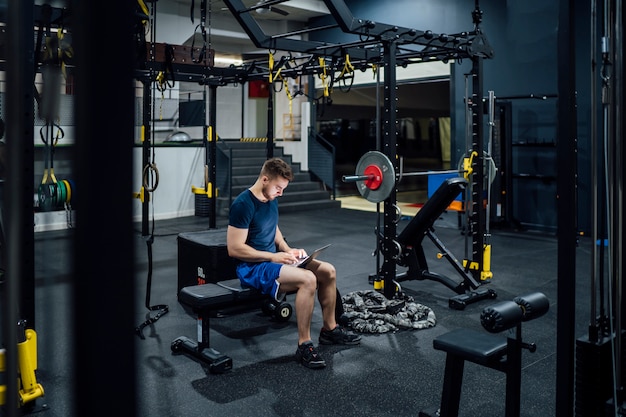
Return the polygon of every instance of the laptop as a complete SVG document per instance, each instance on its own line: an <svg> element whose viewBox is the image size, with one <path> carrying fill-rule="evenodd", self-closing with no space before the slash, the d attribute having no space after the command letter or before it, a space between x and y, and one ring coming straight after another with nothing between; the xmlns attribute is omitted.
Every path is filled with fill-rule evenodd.
<svg viewBox="0 0 626 417"><path fill-rule="evenodd" d="M331 244L327 244L327 245L321 247L317 249L307 256L299 259L295 266L302 268L306 267L310 262L314 259L324 250L330 246L331 246Z"/></svg>

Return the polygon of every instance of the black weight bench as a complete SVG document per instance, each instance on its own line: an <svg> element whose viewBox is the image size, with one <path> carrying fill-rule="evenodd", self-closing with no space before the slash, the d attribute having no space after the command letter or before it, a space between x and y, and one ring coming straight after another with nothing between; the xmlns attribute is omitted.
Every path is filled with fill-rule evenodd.
<svg viewBox="0 0 626 417"><path fill-rule="evenodd" d="M481 322L484 328L492 333L497 333L517 326L515 338L510 336L506 338L469 329L457 329L439 336L432 341L434 349L446 352L446 359L442 397L439 409L435 411L420 411L419 417L457 417L459 411L464 365L467 361L506 373L506 396L505 417L520 417L521 362L523 348L532 352L536 350L535 344L523 343L521 335L521 323L544 315L549 310L549 302L543 293L533 293L522 297L517 297L512 301L505 301L484 309L481 315Z"/></svg>
<svg viewBox="0 0 626 417"><path fill-rule="evenodd" d="M265 314L272 315L276 320L287 321L291 317L293 309L291 305L283 300L278 301L267 295L263 294L255 289L241 286L239 279L232 279L224 281L184 287L179 291L178 300L181 304L190 308L197 316L198 336L197 341L184 336L177 337L171 344L172 353L187 353L208 364L211 373L224 373L232 368L232 359L216 350L210 347L210 318L220 314L226 311L247 310L260 307Z"/></svg>

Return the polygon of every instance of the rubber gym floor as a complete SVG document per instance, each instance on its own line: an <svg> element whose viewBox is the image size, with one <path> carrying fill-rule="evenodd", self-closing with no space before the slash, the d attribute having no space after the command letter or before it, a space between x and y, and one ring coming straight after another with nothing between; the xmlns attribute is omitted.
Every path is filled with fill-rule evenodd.
<svg viewBox="0 0 626 417"><path fill-rule="evenodd" d="M556 356L557 237L549 233L493 229L491 238L493 279L482 286L495 290L498 298L471 303L463 310L450 309L448 302L455 292L433 280L401 281L403 291L417 302L431 308L436 316L436 326L421 330L403 330L380 334L364 334L359 346L321 346L320 350L327 363L325 370L310 370L297 363L294 356L297 338L295 316L286 322L273 320L258 309L211 320L210 345L233 360L233 369L223 374L211 374L204 364L186 355L171 353L171 342L181 335L196 339L196 318L177 302L177 237L180 233L208 230L208 218L193 216L155 222L152 266L148 261L147 247L140 224L136 224L136 324L141 324L154 313L145 308L148 269L152 268L150 303L168 305L169 312L143 330L144 338L136 337L136 369L129 369L137 378L136 415L172 417L245 416L418 416L419 411L436 409L441 399L446 353L433 348L433 338L455 329L468 328L483 332L479 314L489 305L533 292L543 292L550 301L550 310L542 317L522 324L523 341L537 344L536 352L522 351L521 417L554 416L556 385ZM70 244L66 231L51 231L36 234L36 257L43 260L37 272L36 299L38 323L38 380L45 388L45 396L37 401L47 417L73 416L71 368L71 340L68 260ZM335 265L338 272L338 288L341 294L373 289L367 277L375 271L375 228L380 219L378 213L342 208L281 214L280 225L291 245L311 250L326 243L332 243L332 249L325 252L322 257ZM466 362L460 407L460 416L503 417L505 408L505 374L476 364ZM576 268L578 275L576 326L579 336L586 336L589 312L588 287L590 245L583 236L577 249ZM447 211L434 224L436 234L458 259L465 259L468 238L459 230L457 212ZM460 281L460 276L445 259L438 259L435 247L427 237L423 244L430 270ZM320 308L316 305L312 326L315 343L321 326ZM396 224L400 232L412 218L406 215ZM217 228L225 228L227 219L218 217ZM115 306L102 300L104 310ZM99 384L112 382L93 381L95 390ZM513 335L506 330L501 337Z"/></svg>

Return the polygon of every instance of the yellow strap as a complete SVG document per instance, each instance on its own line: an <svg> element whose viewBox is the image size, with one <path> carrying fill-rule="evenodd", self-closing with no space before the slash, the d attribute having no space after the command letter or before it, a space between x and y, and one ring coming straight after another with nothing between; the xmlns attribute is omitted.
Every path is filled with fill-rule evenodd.
<svg viewBox="0 0 626 417"><path fill-rule="evenodd" d="M340 78L344 77L347 74L352 74L354 71L354 67L351 63L349 58L349 54L346 54L344 65L340 74L339 77Z"/></svg>
<svg viewBox="0 0 626 417"><path fill-rule="evenodd" d="M293 96L289 89L288 82L287 80L281 77L287 97L289 101L289 113L292 114L292 106Z"/></svg>
<svg viewBox="0 0 626 417"><path fill-rule="evenodd" d="M56 177L54 173L54 169L52 168L50 168L50 176L53 183L56 184L57 182L57 181Z"/></svg>
<svg viewBox="0 0 626 417"><path fill-rule="evenodd" d="M48 183L48 179L52 180L52 183L56 184L57 182L56 176L55 176L53 167L49 169L45 169L43 175L41 184L45 184Z"/></svg>
<svg viewBox="0 0 626 417"><path fill-rule="evenodd" d="M138 3L142 11L147 15L149 15L149 12L147 7L144 1L142 0L138 0Z"/></svg>
<svg viewBox="0 0 626 417"><path fill-rule="evenodd" d="M320 74L320 78L324 89L324 94L323 92L324 97L328 97L329 95L329 90L327 82L327 76L326 69L325 60L323 57L319 57L318 59L320 67L322 68L322 74Z"/></svg>

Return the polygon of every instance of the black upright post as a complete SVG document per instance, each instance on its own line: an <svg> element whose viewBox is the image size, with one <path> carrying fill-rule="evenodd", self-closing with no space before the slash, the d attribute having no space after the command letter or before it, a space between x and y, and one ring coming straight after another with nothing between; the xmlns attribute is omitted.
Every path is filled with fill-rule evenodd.
<svg viewBox="0 0 626 417"><path fill-rule="evenodd" d="M394 171L398 173L396 114L397 110L396 61L396 43L391 41L384 44L384 97L384 124L383 128L384 134L382 151L394 165ZM384 201L384 239L382 247L384 260L382 268L384 285L384 296L390 300L395 294L395 288L396 264L394 258L396 231L396 210L395 206L397 195L396 183L390 194Z"/></svg>
<svg viewBox="0 0 626 417"><path fill-rule="evenodd" d="M217 85L210 85L209 90L210 94L209 101L209 130L205 140L208 140L207 147L206 161L208 168L208 185L210 188L210 209L209 226L212 230L216 228L217 203L216 186L216 150L217 144L216 121L216 113Z"/></svg>
<svg viewBox="0 0 626 417"><path fill-rule="evenodd" d="M2 295L2 346L6 348L5 358L6 376L3 383L6 384L5 402L6 416L11 417L19 415L17 402L18 396L16 384L7 382L17 380L17 346L18 320L25 319L29 328L35 328L34 231L33 197L34 193L33 175L34 153L34 110L33 105L34 97L33 82L34 78L33 9L33 1L9 1L8 8L7 33L10 40L7 44L7 103L11 103L6 108L6 134L8 169L5 192L2 201L8 260L2 260L6 266L6 271L0 291Z"/></svg>
<svg viewBox="0 0 626 417"><path fill-rule="evenodd" d="M575 338L574 327L576 276L576 236L577 228L575 212L577 207L576 198L576 171L571 167L576 166L577 157L576 146L577 138L576 91L575 74L576 74L574 25L573 2L566 0L560 0L559 5L558 46L558 121L557 144L557 212L558 216L557 227L558 242L557 259L558 266L557 317L557 356L556 360L557 370L555 407L557 417L568 417L572 415L574 403L574 352Z"/></svg>
<svg viewBox="0 0 626 417"><path fill-rule="evenodd" d="M132 216L132 191L135 99L134 88L134 28L136 3L125 0L111 0L103 7L95 7L92 2L76 0L71 3L74 55L76 62L76 90L74 114L76 138L73 159L75 165L76 191L72 196L77 212L74 233L72 284L73 292L73 357L63 358L74 361L74 371L71 381L74 389L71 416L107 417L121 415L132 417L137 415L137 389L135 357L135 320L137 299L135 292L135 251ZM116 69L113 77L96 77L102 71L102 52L110 49L115 44ZM112 185L102 189L102 164L114 164L114 169L107 170L107 184ZM102 22L115 22L115 31L102 31ZM113 303L113 307L104 309L100 301Z"/></svg>
<svg viewBox="0 0 626 417"><path fill-rule="evenodd" d="M151 129L152 113L152 89L153 71L151 68L149 77L147 80L143 80L143 120L142 149L142 167L146 168L150 165L150 161L152 142L152 133ZM149 227L149 211L151 194L144 188L146 184L144 184L145 177L142 174L142 187L141 192L143 193L142 212L142 236L147 236L150 234Z"/></svg>
<svg viewBox="0 0 626 417"><path fill-rule="evenodd" d="M472 239L472 259L476 267L472 268L471 271L477 281L480 281L483 268L484 238L486 218L483 206L484 194L484 148L483 125L484 110L483 97L483 58L475 55L472 59L472 93L471 98L472 134L472 153L476 153L472 159L471 192L471 203L470 228Z"/></svg>

